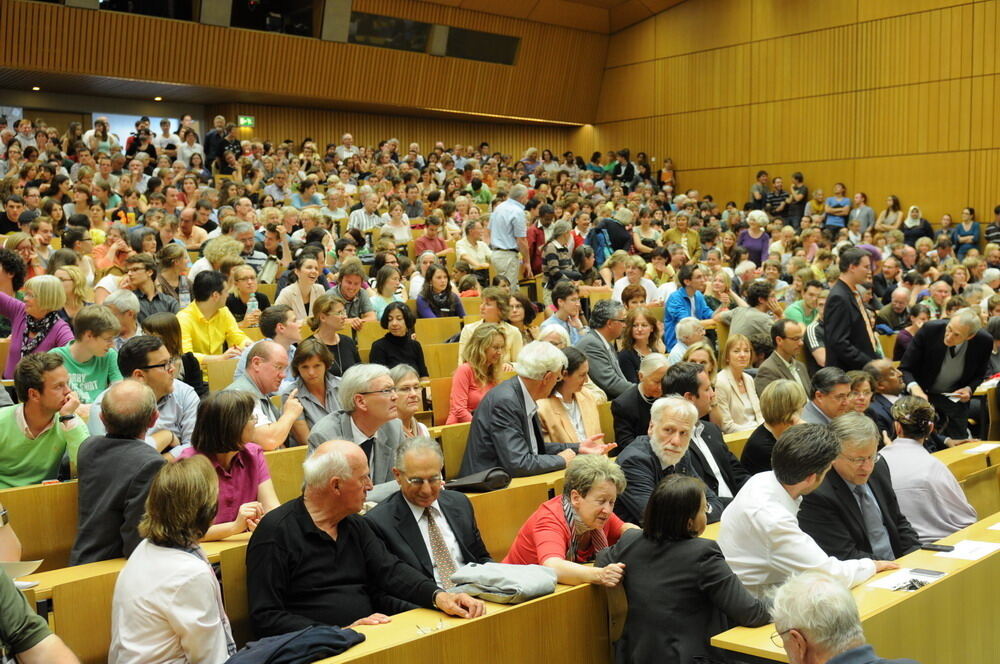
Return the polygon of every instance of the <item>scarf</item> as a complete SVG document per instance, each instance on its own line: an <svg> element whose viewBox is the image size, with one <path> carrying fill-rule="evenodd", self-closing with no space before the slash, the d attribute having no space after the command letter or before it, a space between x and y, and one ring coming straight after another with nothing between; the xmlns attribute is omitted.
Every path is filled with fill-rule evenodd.
<svg viewBox="0 0 1000 664"><path fill-rule="evenodd" d="M452 293L449 288L439 292L432 292L428 303L430 307L438 317L446 316L455 314L452 299Z"/></svg>
<svg viewBox="0 0 1000 664"><path fill-rule="evenodd" d="M22 357L34 352L52 329L56 323L60 319L56 311L51 311L39 320L29 315L25 315L26 321L26 325L22 340Z"/></svg>
<svg viewBox="0 0 1000 664"><path fill-rule="evenodd" d="M570 540L567 548L566 559L572 562L591 562L598 552L608 547L608 542L603 528L593 529L585 525L580 519L567 496L563 494L562 501L564 515L570 530ZM585 560L577 560L580 553L589 550L590 556Z"/></svg>
<svg viewBox="0 0 1000 664"><path fill-rule="evenodd" d="M215 600L219 611L219 615L225 634L227 645L227 651L229 655L234 655L237 650L235 642L232 634L231 625L225 610L222 598L220 585L217 579L214 585L214 590ZM200 547L196 546L192 548L172 547L190 554L201 560L208 566L214 579L215 573L210 562L203 551Z"/></svg>

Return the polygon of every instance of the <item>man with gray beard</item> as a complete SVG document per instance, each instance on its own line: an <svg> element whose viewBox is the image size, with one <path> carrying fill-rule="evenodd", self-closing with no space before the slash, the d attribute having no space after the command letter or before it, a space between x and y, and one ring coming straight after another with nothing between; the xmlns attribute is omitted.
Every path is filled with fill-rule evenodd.
<svg viewBox="0 0 1000 664"><path fill-rule="evenodd" d="M636 524L642 523L647 503L657 484L666 476L676 473L694 477L699 477L687 453L692 433L698 421L697 408L689 401L679 396L668 396L657 400L651 407L648 435L636 437L616 459L624 472L627 482L625 491L618 496L614 511L624 521ZM708 505L708 522L713 523L720 519L723 506L715 493L706 486L706 497Z"/></svg>

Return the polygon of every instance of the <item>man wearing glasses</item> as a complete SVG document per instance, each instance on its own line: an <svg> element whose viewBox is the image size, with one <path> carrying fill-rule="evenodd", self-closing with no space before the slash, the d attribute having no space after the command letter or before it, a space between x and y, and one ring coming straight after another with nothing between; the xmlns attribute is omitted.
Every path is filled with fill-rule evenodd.
<svg viewBox="0 0 1000 664"><path fill-rule="evenodd" d="M613 400L633 385L624 375L617 358L617 353L611 345L622 335L625 328L625 309L621 302L610 300L602 300L593 307L590 319L590 331L582 335L580 339L574 346L586 355L589 361L589 376L598 387L605 392L609 400Z"/></svg>
<svg viewBox="0 0 1000 664"><path fill-rule="evenodd" d="M125 260L127 280L124 286L120 283L118 287L126 287L133 291L139 299L140 309L137 319L140 326L149 315L165 312L177 314L180 307L176 299L159 291L156 284L157 268L155 259L149 254L143 253L130 256Z"/></svg>
<svg viewBox="0 0 1000 664"><path fill-rule="evenodd" d="M400 489L365 515L390 552L447 590L453 586L450 576L466 563L484 563L492 560L482 540L469 499L458 491L442 491L444 484L444 457L438 444L430 438L418 437L405 441L396 451L393 473Z"/></svg>
<svg viewBox="0 0 1000 664"><path fill-rule="evenodd" d="M829 427L840 442L840 451L824 481L815 491L804 498L798 516L800 527L815 540L826 553L841 560L865 558L891 561L920 547L917 534L900 510L892 485L888 466L878 453L879 432L872 419L857 413L851 413L835 419Z"/></svg>
<svg viewBox="0 0 1000 664"><path fill-rule="evenodd" d="M402 425L398 417L397 396L394 382L387 367L377 364L357 364L345 371L341 379L338 396L341 410L330 413L314 424L308 442L311 452L326 441L337 439L352 441L360 446L368 459L372 481L376 485L369 493L369 501L380 502L398 489L392 470L396 452L404 440Z"/></svg>
<svg viewBox="0 0 1000 664"><path fill-rule="evenodd" d="M827 367L818 371L813 377L811 389L812 399L807 403L802 412L801 419L806 422L816 424L828 424L836 418L846 414L850 409L849 397L851 389L851 382L844 370L834 367Z"/></svg>

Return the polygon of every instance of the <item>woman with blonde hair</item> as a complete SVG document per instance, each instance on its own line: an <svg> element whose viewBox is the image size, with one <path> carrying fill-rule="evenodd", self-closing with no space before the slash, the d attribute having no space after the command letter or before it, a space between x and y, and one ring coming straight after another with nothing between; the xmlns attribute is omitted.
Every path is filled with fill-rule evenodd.
<svg viewBox="0 0 1000 664"><path fill-rule="evenodd" d="M26 267L26 278L31 278L45 273L44 267L35 250L32 238L29 234L21 232L10 233L5 239L3 245L6 250L12 251L19 255L25 263Z"/></svg>
<svg viewBox="0 0 1000 664"><path fill-rule="evenodd" d="M682 357L682 361L687 362L693 362L704 366L713 385L716 378L717 366L718 366L715 353L711 345L706 341L699 341L687 348Z"/></svg>
<svg viewBox="0 0 1000 664"><path fill-rule="evenodd" d="M742 453L740 461L750 474L771 470L771 451L778 438L790 427L801 422L801 413L808 400L805 390L797 380L779 379L768 384L761 393L759 401L763 422L752 432Z"/></svg>
<svg viewBox="0 0 1000 664"><path fill-rule="evenodd" d="M312 314L307 320L307 324L313 332L313 337L323 343L330 352L334 360L328 371L335 376L342 376L344 371L353 366L362 362L356 344L350 335L339 334L344 327L346 319L346 303L333 292L329 292L316 299L313 305Z"/></svg>
<svg viewBox="0 0 1000 664"><path fill-rule="evenodd" d="M707 283L705 293L706 304L714 311L724 304L728 306L747 306L746 302L732 290L732 279L728 273L724 270L719 270Z"/></svg>
<svg viewBox="0 0 1000 664"><path fill-rule="evenodd" d="M613 285L626 276L628 253L623 250L617 250L610 255L600 269L600 275L604 283L609 285Z"/></svg>
<svg viewBox="0 0 1000 664"><path fill-rule="evenodd" d="M271 305L269 298L264 294L257 291L257 274L251 266L245 264L234 267L230 272L230 287L226 305L237 321L240 327L244 329L257 326L262 311Z"/></svg>
<svg viewBox="0 0 1000 664"><path fill-rule="evenodd" d="M85 278L81 269L75 265L64 265L59 267L54 271L53 276L59 279L66 296L65 304L59 311L60 317L72 326L72 320L80 310L92 303L92 293L87 287Z"/></svg>
<svg viewBox="0 0 1000 664"><path fill-rule="evenodd" d="M723 369L718 374L715 384L716 395L715 405L721 420L720 427L724 433L752 430L764 422L752 377L744 371L751 366L753 355L752 346L748 338L741 334L732 334L727 339L722 356Z"/></svg>
<svg viewBox="0 0 1000 664"><path fill-rule="evenodd" d="M507 321L511 312L511 300L499 287L491 287L481 290L481 302L479 310L481 320L467 324L463 327L459 341L459 357L464 358L464 350L476 329L480 326L486 324L493 324L498 326L503 330L507 344L501 361L506 365L511 365L516 359L524 345L524 341L519 329Z"/></svg>
<svg viewBox="0 0 1000 664"><path fill-rule="evenodd" d="M506 334L503 328L493 323L483 323L474 330L462 351L462 362L453 376L447 424L471 422L473 413L488 391L499 383L507 344Z"/></svg>
<svg viewBox="0 0 1000 664"><path fill-rule="evenodd" d="M37 352L46 352L74 341L74 335L69 325L59 314L66 301L66 295L62 282L53 275L40 275L27 280L23 287L23 302L0 291L0 314L11 322L10 341L7 362L3 375L4 379L12 379L18 362L25 356Z"/></svg>
<svg viewBox="0 0 1000 664"><path fill-rule="evenodd" d="M205 246L203 256L192 265L188 275L189 280L193 283L199 273L206 270L219 270L223 259L227 257L239 257L243 250L243 243L230 236L220 236L209 241Z"/></svg>
<svg viewBox="0 0 1000 664"><path fill-rule="evenodd" d="M112 664L127 664L156 661L197 662L205 664L222 664L237 650L225 612L218 580L199 542L210 527L218 509L219 497L218 482L211 464L203 455L163 465L151 483L139 532L143 539L130 556L116 580L111 612L112 630L108 661Z"/></svg>
<svg viewBox="0 0 1000 664"><path fill-rule="evenodd" d="M175 298L182 309L192 301L191 292L191 283L187 277L189 262L189 257L185 248L179 244L173 242L164 245L157 254L157 259L159 266L159 272L156 282L159 289L165 294Z"/></svg>
<svg viewBox="0 0 1000 664"><path fill-rule="evenodd" d="M651 353L666 353L662 337L662 321L651 314L650 310L644 306L639 306L629 311L625 320L625 330L623 334L623 349L618 354L618 362L626 379L634 383L639 383L638 373L640 363L645 356Z"/></svg>

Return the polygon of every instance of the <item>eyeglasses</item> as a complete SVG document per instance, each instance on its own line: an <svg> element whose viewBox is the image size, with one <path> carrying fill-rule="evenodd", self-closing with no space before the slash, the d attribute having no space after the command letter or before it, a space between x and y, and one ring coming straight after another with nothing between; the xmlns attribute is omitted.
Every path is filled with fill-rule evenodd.
<svg viewBox="0 0 1000 664"><path fill-rule="evenodd" d="M165 362L153 365L146 365L139 367L142 370L163 369L166 371L171 371L175 370L175 366L172 359Z"/></svg>
<svg viewBox="0 0 1000 664"><path fill-rule="evenodd" d="M396 387L392 387L381 390L375 391L362 392L359 394L366 395L379 395L388 396L393 395L397 393Z"/></svg>
<svg viewBox="0 0 1000 664"><path fill-rule="evenodd" d="M880 453L877 453L871 456L859 457L849 457L843 454L839 455L851 464L858 467L865 465L867 463L874 465L878 463L882 457Z"/></svg>
<svg viewBox="0 0 1000 664"><path fill-rule="evenodd" d="M440 476L434 476L429 478L414 477L412 478L406 477L404 480L412 486L417 488L422 487L425 483L430 485L431 487L435 487L443 483L444 479Z"/></svg>
<svg viewBox="0 0 1000 664"><path fill-rule="evenodd" d="M783 648L783 641L782 636L797 628L792 628L780 632L774 631L770 638L772 642L776 647Z"/></svg>
<svg viewBox="0 0 1000 664"><path fill-rule="evenodd" d="M394 388L397 393L411 394L414 393L418 393L422 390L421 386L417 385L418 386L413 386Z"/></svg>
<svg viewBox="0 0 1000 664"><path fill-rule="evenodd" d="M621 319L614 318L616 319L609 319L609 322L614 322L625 323L626 321L627 320L623 318Z"/></svg>

